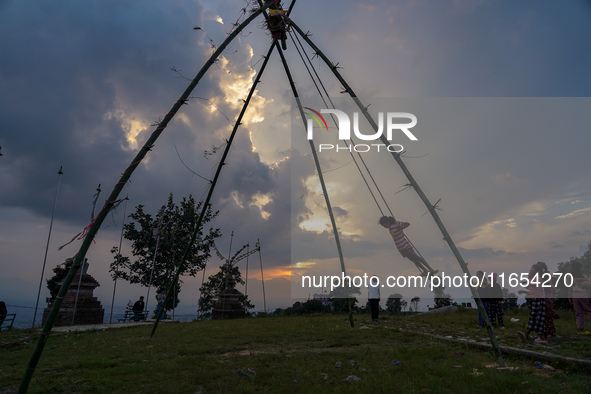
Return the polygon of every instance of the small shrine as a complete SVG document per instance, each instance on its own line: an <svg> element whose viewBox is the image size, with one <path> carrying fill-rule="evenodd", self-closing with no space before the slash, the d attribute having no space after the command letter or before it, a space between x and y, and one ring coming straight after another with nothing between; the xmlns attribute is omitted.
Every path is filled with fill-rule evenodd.
<svg viewBox="0 0 591 394"><path fill-rule="evenodd" d="M97 280L87 273L89 265L88 260L85 259L72 281L62 303L54 324L57 326L89 324L102 324L104 317L104 310L100 302L93 294L94 289L100 285ZM51 310L53 304L48 304L43 314L43 324L44 324ZM62 285L63 281L57 284Z"/></svg>
<svg viewBox="0 0 591 394"><path fill-rule="evenodd" d="M243 305L241 304L240 299L244 295L235 288L227 287L218 296L218 301L214 305L212 311L212 320L243 318L245 317L245 310Z"/></svg>
<svg viewBox="0 0 591 394"><path fill-rule="evenodd" d="M218 257L226 262L224 266L226 273L226 277L224 289L217 295L217 301L213 306L211 316L212 320L242 318L246 317L246 312L244 304L241 300L245 297L244 294L237 290L232 280L232 267L241 260L256 252L260 251L260 246L258 242L253 250L248 251L243 254L244 250L248 248L249 244L243 245L232 257L228 258L224 257L219 251L214 242L211 243Z"/></svg>

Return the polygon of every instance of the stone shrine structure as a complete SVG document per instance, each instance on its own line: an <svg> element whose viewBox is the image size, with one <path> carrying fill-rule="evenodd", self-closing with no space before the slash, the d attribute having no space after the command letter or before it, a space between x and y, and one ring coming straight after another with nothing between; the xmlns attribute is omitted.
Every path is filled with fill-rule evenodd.
<svg viewBox="0 0 591 394"><path fill-rule="evenodd" d="M104 317L104 310L100 302L93 294L94 289L100 285L97 280L87 273L89 264L86 258L75 276L65 296L54 324L56 326L88 324L102 324ZM43 323L44 325L53 305L54 304L48 304L43 314ZM62 285L63 281L57 284Z"/></svg>
<svg viewBox="0 0 591 394"><path fill-rule="evenodd" d="M213 306L211 319L216 320L226 319L245 318L245 313L244 306L240 302L240 298L244 296L241 292L234 288L227 287L221 294L220 292L218 300Z"/></svg>

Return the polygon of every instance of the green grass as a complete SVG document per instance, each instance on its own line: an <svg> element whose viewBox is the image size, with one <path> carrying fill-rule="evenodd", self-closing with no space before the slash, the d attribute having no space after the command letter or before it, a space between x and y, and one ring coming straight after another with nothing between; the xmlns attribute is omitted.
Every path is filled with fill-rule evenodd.
<svg viewBox="0 0 591 394"><path fill-rule="evenodd" d="M528 320L528 310L513 311L505 314L505 330L495 329L495 334L500 345L525 349L540 352L546 352L579 359L591 360L591 338L577 335L574 311L559 311L560 319L554 321L559 338L549 340L548 344L540 345L530 341L523 344L517 335L517 331L525 332ZM445 315L441 316L433 314L429 315L418 315L413 318L404 320L403 326L410 330L419 330L423 332L456 338L468 338L484 342L489 342L487 330L476 326L475 311L467 309L460 309L459 313ZM512 322L510 318L519 319L519 322ZM530 339L538 334L532 333Z"/></svg>
<svg viewBox="0 0 591 394"><path fill-rule="evenodd" d="M356 393L397 392L421 393L426 392L545 392L582 393L591 391L587 372L570 365L558 364L555 372L536 369L533 359L505 356L506 365L519 368L513 371L499 371L489 366L496 363L496 357L488 351L423 335L424 332L453 337L462 336L478 340L486 337L486 331L476 328L476 315L473 311L434 316L385 316L380 325L372 326L368 315L357 315L355 328L351 329L346 316L322 315L303 317L275 317L228 321L213 321L160 325L153 339L149 337L152 326L139 326L108 330L51 334L30 386L30 393L112 392L247 393L333 392ZM0 336L0 392L16 391L39 335L38 330L3 332ZM498 334L502 345L523 347L591 360L591 338L575 336L574 316L564 316L556 325L563 338L546 346L518 343L515 334L527 321L526 314L519 314L520 323L511 323L507 315L507 329ZM236 371L254 368L257 374L250 378ZM362 380L352 382L345 379L353 375ZM400 365L392 365L392 361L400 361ZM334 368L340 360L342 367Z"/></svg>

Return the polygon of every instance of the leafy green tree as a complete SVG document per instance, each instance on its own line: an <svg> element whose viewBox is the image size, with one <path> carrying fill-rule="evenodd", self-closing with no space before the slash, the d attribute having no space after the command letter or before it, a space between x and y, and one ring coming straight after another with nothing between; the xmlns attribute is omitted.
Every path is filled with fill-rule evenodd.
<svg viewBox="0 0 591 394"><path fill-rule="evenodd" d="M180 263L181 258L193 233L202 209L202 202L197 203L192 196L183 199L179 205L175 205L172 192L166 204L154 216L145 212L143 205L138 205L135 212L128 216L133 220L124 226L124 237L132 242L132 253L134 260L120 255L118 250L115 246L111 251L115 256L110 268L113 278L117 277L126 280L130 283L138 283L144 286L151 285L157 289L165 289L170 286L173 275ZM210 229L207 234L203 234L203 226L212 220L217 214L208 207L199 230L199 236L195 243L190 246L189 252L181 275L195 276L199 271L203 269L207 260L211 255L210 250L213 239L220 236L219 229ZM178 304L178 296L183 282L179 280L176 290L177 299L165 306L165 310L170 310Z"/></svg>
<svg viewBox="0 0 591 394"><path fill-rule="evenodd" d="M321 313L329 311L330 309L329 307L325 307L322 303L322 301L314 299L309 299L311 300L307 300L304 304L305 310L306 308L306 313L311 314L317 313Z"/></svg>
<svg viewBox="0 0 591 394"><path fill-rule="evenodd" d="M402 300L403 296L401 294L397 293L389 296L387 301L386 302L386 311L392 314L397 314L401 312L402 310Z"/></svg>
<svg viewBox="0 0 591 394"><path fill-rule="evenodd" d="M233 266L228 277L228 264L225 264L220 267L220 271L213 275L209 276L208 280L201 286L200 291L201 296L198 303L200 316L205 319L210 318L212 310L220 295L227 287L231 288L235 288L237 284L243 285L245 283L237 266ZM239 297L239 301L245 311L254 308L254 306L247 297L247 295L243 295Z"/></svg>
<svg viewBox="0 0 591 394"><path fill-rule="evenodd" d="M69 258L64 261L64 263L60 264L53 269L54 274L51 278L46 280L47 284L47 287L50 292L50 297L45 298L48 304L52 304L57 296L58 293L61 286L57 283L61 283L66 277L71 267L73 262L73 258Z"/></svg>
<svg viewBox="0 0 591 394"><path fill-rule="evenodd" d="M348 288L342 287L338 287L333 290L329 293L327 297L332 300L333 304L333 309L335 313L348 313L349 311L347 301L348 300L350 301L352 310L358 302L357 298L353 297L355 294L360 295L361 291L359 287L352 287Z"/></svg>
<svg viewBox="0 0 591 394"><path fill-rule="evenodd" d="M418 311L418 307L420 303L420 297L416 296L411 299L410 303L414 312Z"/></svg>
<svg viewBox="0 0 591 394"><path fill-rule="evenodd" d="M304 302L295 302L292 306L287 308L284 312L285 315L299 315L319 313L326 313L331 311L330 306L323 305L321 300L311 299Z"/></svg>
<svg viewBox="0 0 591 394"><path fill-rule="evenodd" d="M586 250L581 257L573 257L567 262L563 262L559 263L557 272L563 274L563 275L557 285L554 302L555 309L572 309L572 305L570 305L568 298L568 288L565 284L565 279L568 283L570 280L570 276L566 277L564 276L571 273L571 267L574 262L580 262L582 265L583 274L589 275L591 271L591 242ZM558 277L554 275L553 279L553 283L555 283Z"/></svg>
<svg viewBox="0 0 591 394"><path fill-rule="evenodd" d="M291 307L286 308L284 314L288 316L295 315L301 315L305 313L305 309L300 301L294 303Z"/></svg>
<svg viewBox="0 0 591 394"><path fill-rule="evenodd" d="M408 303L407 301L403 299L402 301L401 299L401 303L402 311L406 311L407 305L408 307Z"/></svg>
<svg viewBox="0 0 591 394"><path fill-rule="evenodd" d="M440 308L446 306L448 306L452 304L452 299L450 294L444 292L445 288L444 286L435 286L433 287L434 299L434 304L435 302L434 308Z"/></svg>

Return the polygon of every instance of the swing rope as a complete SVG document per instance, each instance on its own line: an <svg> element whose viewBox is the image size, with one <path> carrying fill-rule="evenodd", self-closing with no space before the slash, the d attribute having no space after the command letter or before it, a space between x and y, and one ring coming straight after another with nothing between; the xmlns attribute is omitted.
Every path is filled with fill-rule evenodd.
<svg viewBox="0 0 591 394"><path fill-rule="evenodd" d="M329 100L331 108L335 109L335 106L326 88L299 38L297 34L290 31L288 32L298 53L324 104L328 107L328 104L324 96ZM350 148L349 147L349 143L345 140L344 141L348 150L369 192L382 216L385 216L384 212L378 202L374 193ZM357 152L358 156L362 163L376 190L391 216L394 217L393 213L385 198L361 154ZM406 236L409 242L419 256L423 258L422 254L420 252L408 237ZM337 124L333 114L330 114L336 128ZM317 84L319 83L324 93L324 95ZM310 70L311 68L316 78L315 79ZM303 59L307 59L308 63Z"/></svg>
<svg viewBox="0 0 591 394"><path fill-rule="evenodd" d="M309 141L313 159L318 175L319 180L332 228L339 258L342 274L346 276L346 271L342 249L340 241L339 234L329 197L324 180L323 174L317 154L312 141ZM277 49L281 59L288 81L297 104L300 116L306 128L304 110L301 103L299 95L283 52L275 39L274 44ZM347 288L345 286L345 295L347 299L347 304L349 312L349 320L351 328L354 328L354 322L352 312L352 307Z"/></svg>
<svg viewBox="0 0 591 394"><path fill-rule="evenodd" d="M301 59L324 104L328 107L328 104L324 96L325 93L326 96L331 104L332 108L336 108L335 107L324 85L306 52L298 37L290 32L288 32ZM375 196L369 184L352 152L349 150L350 155L358 170L370 193L378 209L382 215L384 214L382 209ZM316 76L315 79L304 58L304 54ZM336 121L333 114L330 115L336 128ZM320 83L324 92L324 95L317 84ZM348 149L349 147L348 141L344 141ZM315 80L318 79L318 83Z"/></svg>
<svg viewBox="0 0 591 394"><path fill-rule="evenodd" d="M265 288L264 283L263 267L262 262L262 257L260 245L260 241L261 240L257 239L256 248L258 250L259 254L260 266L263 295L264 307L264 312L267 313L266 300Z"/></svg>
<svg viewBox="0 0 591 394"><path fill-rule="evenodd" d="M324 84L306 51L297 34L292 34L291 31L289 33L300 56L313 82L325 105L328 107L328 104L324 96L325 94L331 106L334 110L336 108ZM392 217L394 215L381 191L360 152L356 152L380 197ZM355 157L349 148L348 150L353 160L376 205L382 216L385 215L373 192ZM324 94L321 92L315 79L307 65L304 59L304 56L323 90ZM333 114L330 115L336 128L336 121ZM348 149L350 144L345 140L344 142ZM301 48L301 52L297 45L295 45L296 41Z"/></svg>

